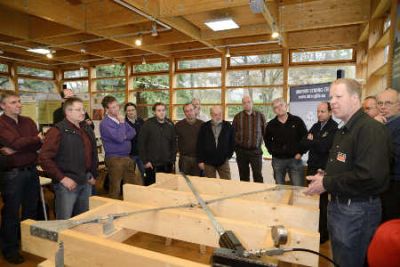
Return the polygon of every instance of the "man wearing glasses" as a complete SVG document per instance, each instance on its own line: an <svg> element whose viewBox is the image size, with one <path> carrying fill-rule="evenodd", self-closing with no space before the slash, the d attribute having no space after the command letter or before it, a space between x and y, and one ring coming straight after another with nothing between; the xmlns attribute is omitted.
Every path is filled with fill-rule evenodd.
<svg viewBox="0 0 400 267"><path fill-rule="evenodd" d="M394 160L391 167L391 176L389 188L382 196L382 220L385 221L397 218L400 218L400 96L399 92L393 89L387 89L377 95L378 106L380 114L374 118L386 125L391 135L394 152Z"/></svg>
<svg viewBox="0 0 400 267"><path fill-rule="evenodd" d="M68 219L88 210L89 206L89 197L91 194L91 188L95 183L95 177L97 177L97 169L98 161L97 150L94 132L84 121L85 117L85 112L82 100L75 97L70 97L65 102L63 106L63 110L65 114L65 119L58 123L48 131L43 145L39 155L39 162L44 171L53 179L55 195L55 209L57 219Z"/></svg>

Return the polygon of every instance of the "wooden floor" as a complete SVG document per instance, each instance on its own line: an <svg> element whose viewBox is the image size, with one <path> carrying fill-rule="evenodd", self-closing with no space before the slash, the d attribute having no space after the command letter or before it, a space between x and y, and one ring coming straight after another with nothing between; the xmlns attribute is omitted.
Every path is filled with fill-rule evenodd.
<svg viewBox="0 0 400 267"><path fill-rule="evenodd" d="M146 249L186 259L203 263L209 263L212 252L212 248L207 248L204 254L200 252L198 244L191 243L175 240L172 241L171 245L166 245L166 239L163 237L142 233L137 233L129 239L124 242L124 243ZM24 264L17 265L23 267L31 267L36 266L45 259L24 252L22 253L26 260ZM50 219L54 219L53 211L54 209L53 204L53 195L49 190L45 190L45 195L46 201L50 207ZM325 255L331 256L330 247L330 243L327 242L320 246L320 252ZM0 256L0 267L6 267L17 266L8 263ZM320 258L320 262L319 266L324 267L331 266L325 259ZM300 266L284 263L280 263L280 266L288 267L291 266Z"/></svg>

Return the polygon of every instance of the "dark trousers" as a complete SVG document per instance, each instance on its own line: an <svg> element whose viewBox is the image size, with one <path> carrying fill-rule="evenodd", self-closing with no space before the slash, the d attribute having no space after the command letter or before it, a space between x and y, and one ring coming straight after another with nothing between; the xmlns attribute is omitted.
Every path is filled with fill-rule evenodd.
<svg viewBox="0 0 400 267"><path fill-rule="evenodd" d="M173 171L173 164L171 163L169 164L159 165L157 166L153 166L153 168L146 168L145 170L145 174L144 185L147 186L148 186L155 183L156 181L156 173L162 172L163 173L172 173Z"/></svg>
<svg viewBox="0 0 400 267"><path fill-rule="evenodd" d="M329 200L328 199L328 194L329 193L325 192L320 195L319 206L320 213L319 220L319 224L320 242L323 243L328 240L329 240L329 235L327 227L327 208ZM318 168L314 168L310 167L307 170L307 176L315 175L317 172Z"/></svg>
<svg viewBox="0 0 400 267"><path fill-rule="evenodd" d="M236 159L238 167L241 182L242 181L250 181L250 171L249 164L252 168L253 178L254 182L263 183L262 168L262 153L261 149L250 149L236 148Z"/></svg>
<svg viewBox="0 0 400 267"><path fill-rule="evenodd" d="M392 219L396 219L400 218L400 181L391 180L390 183L388 190L382 194L381 198L382 200L382 221L384 222Z"/></svg>
<svg viewBox="0 0 400 267"><path fill-rule="evenodd" d="M25 169L24 170L14 169L0 174L0 190L4 205L1 211L1 227L0 231L1 243L1 248L4 255L9 255L18 252L19 248L20 218L19 210L22 205L22 213L21 220L30 219L37 219L37 212L40 188L39 178L35 167Z"/></svg>
<svg viewBox="0 0 400 267"><path fill-rule="evenodd" d="M187 156L183 155L180 155L179 160L179 171L184 173L187 175L195 176L199 176L201 175L201 171L199 167L198 168L198 163L196 157Z"/></svg>

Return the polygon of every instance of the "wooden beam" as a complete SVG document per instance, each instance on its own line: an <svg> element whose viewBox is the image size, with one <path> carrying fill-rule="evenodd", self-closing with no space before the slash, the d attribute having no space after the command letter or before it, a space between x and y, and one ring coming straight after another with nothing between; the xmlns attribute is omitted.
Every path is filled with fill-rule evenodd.
<svg viewBox="0 0 400 267"><path fill-rule="evenodd" d="M281 9L281 29L286 32L333 27L341 26L345 25L365 23L369 20L369 14L370 6L364 2L366 0L352 0L354 1L342 0L329 1L323 0L319 0L315 1L307 2L284 6Z"/></svg>
<svg viewBox="0 0 400 267"><path fill-rule="evenodd" d="M238 198L228 199L223 201L210 204L209 207L216 216L226 218L243 221L254 222L264 225L272 225L281 224L291 228L302 229L306 231L318 232L318 224L319 210L315 208L298 207L291 205L293 198L293 191L287 189L283 194L278 203L268 203L261 201L251 201ZM198 203L191 192L186 192L171 190L160 188L147 188L139 186L125 184L124 187L124 201L135 203L142 203L147 205L158 206L180 205L186 203ZM218 195L200 194L204 200L210 200L218 198ZM197 214L204 212L199 208L186 210Z"/></svg>
<svg viewBox="0 0 400 267"><path fill-rule="evenodd" d="M271 34L271 32L270 28L268 24L253 24L255 25L250 25L242 26L238 29L230 30L229 31L215 32L211 30L203 30L201 33L201 39L206 40L210 40L240 37L258 35Z"/></svg>
<svg viewBox="0 0 400 267"><path fill-rule="evenodd" d="M249 0L232 0L228 1L224 0L203 0L199 1L185 0L160 0L160 15L162 18L169 17L190 15L191 14L205 12L221 9L224 9L241 6L249 6Z"/></svg>
<svg viewBox="0 0 400 267"><path fill-rule="evenodd" d="M359 26L355 25L351 26L347 26L343 27L313 30L298 32L292 32L288 33L288 48L313 48L335 46L352 46L358 44L358 39L360 32Z"/></svg>

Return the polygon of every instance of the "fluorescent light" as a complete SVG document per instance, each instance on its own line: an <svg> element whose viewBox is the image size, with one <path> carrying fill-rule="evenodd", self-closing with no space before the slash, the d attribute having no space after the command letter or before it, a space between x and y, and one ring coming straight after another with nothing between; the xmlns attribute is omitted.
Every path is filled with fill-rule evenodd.
<svg viewBox="0 0 400 267"><path fill-rule="evenodd" d="M26 51L39 54L46 55L52 52L49 49L45 48L29 48L31 49L27 49Z"/></svg>
<svg viewBox="0 0 400 267"><path fill-rule="evenodd" d="M220 31L239 28L239 25L230 18L226 19L224 19L216 20L205 22L206 27L207 26L214 31Z"/></svg>

